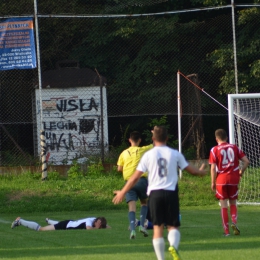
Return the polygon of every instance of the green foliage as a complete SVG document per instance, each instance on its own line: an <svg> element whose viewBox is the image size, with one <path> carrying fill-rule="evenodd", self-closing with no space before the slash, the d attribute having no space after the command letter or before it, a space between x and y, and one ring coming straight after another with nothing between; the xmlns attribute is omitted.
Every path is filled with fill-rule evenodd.
<svg viewBox="0 0 260 260"><path fill-rule="evenodd" d="M48 171L48 175L47 173L48 177L47 176L48 180L58 180L62 179L61 174L60 176L59 172L55 171ZM36 175L37 177L37 174L33 174ZM39 179L38 176L37 179Z"/></svg>
<svg viewBox="0 0 260 260"><path fill-rule="evenodd" d="M154 126L165 126L169 131L170 126L169 122L168 124L167 116L165 115L159 118L152 118L151 117L150 122L147 123L148 129L143 131L143 135L145 136L145 142L150 144L152 135L151 133L151 129L152 130ZM168 144L170 147L177 148L178 142L177 140L173 140L173 135L169 134Z"/></svg>
<svg viewBox="0 0 260 260"><path fill-rule="evenodd" d="M239 13L238 22L239 25L244 25L251 21L254 21L257 17L259 14L259 9L255 7L252 7L252 8L240 10L238 13Z"/></svg>
<svg viewBox="0 0 260 260"><path fill-rule="evenodd" d="M186 160L194 160L192 159L196 158L196 151L195 147L190 147L188 148L183 151L183 155L185 156Z"/></svg>
<svg viewBox="0 0 260 260"><path fill-rule="evenodd" d="M120 128L122 136L121 139L121 144L116 148L119 152L120 153L128 147L129 145L128 138L129 140L129 131L130 125L128 124L125 128L124 130L121 125Z"/></svg>
<svg viewBox="0 0 260 260"><path fill-rule="evenodd" d="M88 166L87 172L87 176L94 176L99 177L104 175L104 168L102 163L100 159L97 163L90 163Z"/></svg>
<svg viewBox="0 0 260 260"><path fill-rule="evenodd" d="M258 87L259 83L259 71L260 67L259 62L260 34L259 25L260 9L255 7L239 11L238 22L236 25L236 32L238 32L236 39L238 77L239 93L249 93ZM208 55L208 59L217 70L221 71L220 84L219 83L218 93L222 94L237 93L234 84L235 80L234 63L234 48L232 43L229 44L223 44Z"/></svg>
<svg viewBox="0 0 260 260"><path fill-rule="evenodd" d="M78 160L73 160L73 161L70 168L67 173L68 174L68 178L71 179L79 179L83 177L84 175L81 169L81 168L80 164L76 161Z"/></svg>
<svg viewBox="0 0 260 260"><path fill-rule="evenodd" d="M112 163L116 165L118 158L121 152L129 147L129 145L130 145L128 140L129 138L129 134L130 124L127 124L124 128L121 124L120 126L120 130L121 136L119 145L115 146L110 145L109 150L105 155L104 163Z"/></svg>
<svg viewBox="0 0 260 260"><path fill-rule="evenodd" d="M231 4L228 2L227 4L227 1L225 0L193 0L192 2L193 4L197 3L201 3L205 6L223 6L221 5Z"/></svg>

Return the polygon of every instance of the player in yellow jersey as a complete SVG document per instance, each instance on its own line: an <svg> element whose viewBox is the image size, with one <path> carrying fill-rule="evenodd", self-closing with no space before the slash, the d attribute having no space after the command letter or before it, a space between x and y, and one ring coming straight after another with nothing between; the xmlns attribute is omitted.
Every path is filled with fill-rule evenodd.
<svg viewBox="0 0 260 260"><path fill-rule="evenodd" d="M144 223L146 219L147 211L147 188L148 184L147 177L147 173L144 173L134 187L126 193L125 198L129 208L128 217L130 225L130 239L134 239L136 236L135 228L136 212L136 202L139 198L141 204L140 217L140 223L139 230L146 238L148 235L148 233L144 226ZM131 145L128 149L124 150L120 155L117 163L118 167L118 171L122 172L124 180L127 182L134 173L141 158L144 153L154 147L151 143L151 145L139 147L141 140L141 136L138 130L130 133L129 141Z"/></svg>

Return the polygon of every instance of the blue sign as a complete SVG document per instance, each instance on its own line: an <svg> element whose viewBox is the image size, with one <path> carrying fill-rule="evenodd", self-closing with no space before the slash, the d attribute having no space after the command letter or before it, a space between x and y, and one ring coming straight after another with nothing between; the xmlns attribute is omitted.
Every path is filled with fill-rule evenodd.
<svg viewBox="0 0 260 260"><path fill-rule="evenodd" d="M0 70L25 69L29 69L36 68L36 57L34 40L33 23L33 18L10 18L12 19L7 19L0 23Z"/></svg>

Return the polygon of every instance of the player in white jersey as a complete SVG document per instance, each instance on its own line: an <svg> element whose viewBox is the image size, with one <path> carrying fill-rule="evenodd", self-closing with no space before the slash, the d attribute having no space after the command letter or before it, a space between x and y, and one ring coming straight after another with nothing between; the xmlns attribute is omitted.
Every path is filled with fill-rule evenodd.
<svg viewBox="0 0 260 260"><path fill-rule="evenodd" d="M178 168L188 171L191 175L206 175L207 171L204 168L204 163L199 169L191 165L187 162L182 154L166 145L168 138L168 130L163 126L155 126L152 132L153 134L152 139L154 143L154 148L146 152L141 159L134 174L125 185L121 191L114 191L116 195L113 200L114 204L122 202L127 191L133 187L143 173L144 172L148 172L148 186L149 204L153 226L153 246L158 260L164 260L165 241L163 236L164 226L166 224L168 231L168 240L170 245L169 250L174 260L179 260L178 248L180 240L180 235L179 228L180 224L179 215L178 179Z"/></svg>
<svg viewBox="0 0 260 260"><path fill-rule="evenodd" d="M51 220L47 218L46 217L46 221L49 225L42 227L37 223L33 221L31 221L25 220L19 217L12 223L11 228L14 228L21 225L37 231L48 231L57 230L78 229L94 229L109 228L109 227L105 218L103 217L97 217L99 218L93 217L76 220L67 220L61 221Z"/></svg>

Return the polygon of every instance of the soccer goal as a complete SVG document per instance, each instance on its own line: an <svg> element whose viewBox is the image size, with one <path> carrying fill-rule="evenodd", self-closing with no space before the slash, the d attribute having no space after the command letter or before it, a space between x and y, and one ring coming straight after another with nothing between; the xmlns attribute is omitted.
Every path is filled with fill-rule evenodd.
<svg viewBox="0 0 260 260"><path fill-rule="evenodd" d="M252 93L250 94L228 94L228 107L229 129L229 142L235 144L245 152L247 156L250 161L250 165L246 171L241 179L239 187L239 195L238 204L260 204L260 93Z"/></svg>

